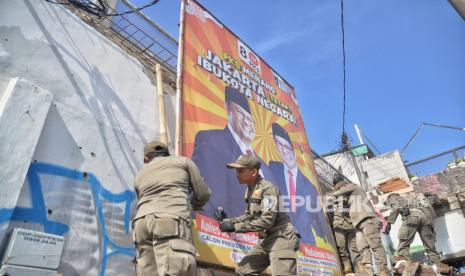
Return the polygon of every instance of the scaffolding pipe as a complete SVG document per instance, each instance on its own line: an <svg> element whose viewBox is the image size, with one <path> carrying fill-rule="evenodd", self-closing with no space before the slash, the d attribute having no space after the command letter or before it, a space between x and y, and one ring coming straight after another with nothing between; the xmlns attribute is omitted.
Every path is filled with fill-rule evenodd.
<svg viewBox="0 0 465 276"><path fill-rule="evenodd" d="M417 164L420 163L436 158L447 154L452 153L459 150L464 149L465 149L465 145L464 145L439 153L422 159L407 163L405 163L405 166L409 167Z"/></svg>
<svg viewBox="0 0 465 276"><path fill-rule="evenodd" d="M449 2L455 9L460 15L462 18L463 19L465 20L465 0L449 0Z"/></svg>
<svg viewBox="0 0 465 276"><path fill-rule="evenodd" d="M359 129L357 124L354 124L354 127L356 131L358 139L359 139L360 144L364 144L364 142L361 135L360 129Z"/></svg>
<svg viewBox="0 0 465 276"><path fill-rule="evenodd" d="M422 122L420 126L417 129L414 134L409 140L406 145L402 148L401 153L402 155L407 148L413 141L417 136L424 126L431 126L441 128L445 128L457 130L461 131L465 131L465 128L461 127L452 126L436 124L430 123Z"/></svg>

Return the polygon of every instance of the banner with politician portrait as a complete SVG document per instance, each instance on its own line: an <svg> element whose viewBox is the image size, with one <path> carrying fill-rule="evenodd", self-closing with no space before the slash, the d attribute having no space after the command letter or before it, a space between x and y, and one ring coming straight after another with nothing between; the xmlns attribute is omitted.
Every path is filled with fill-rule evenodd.
<svg viewBox="0 0 465 276"><path fill-rule="evenodd" d="M229 216L240 216L247 207L244 199L246 186L238 182L235 170L227 169L225 165L234 161L242 154L254 155L259 158L261 165L260 174L279 188L292 223L302 236L298 269L300 274L336 275L340 273L331 231L321 205L318 183L304 126L293 87L277 73L255 52L197 2L186 0L183 4L181 76L182 154L191 158L198 165L206 182L213 192L203 211L195 213L194 240L200 253L200 260L205 262L233 266L244 256L245 252L259 242L258 233L235 234L221 233L213 212L221 205Z"/></svg>

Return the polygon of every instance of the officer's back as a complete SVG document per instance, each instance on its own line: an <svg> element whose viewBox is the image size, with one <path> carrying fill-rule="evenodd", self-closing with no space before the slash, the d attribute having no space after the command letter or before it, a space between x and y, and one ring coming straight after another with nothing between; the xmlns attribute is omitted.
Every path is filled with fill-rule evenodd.
<svg viewBox="0 0 465 276"><path fill-rule="evenodd" d="M204 182L196 165L190 160L184 157L176 157L170 156L166 145L158 141L153 141L144 147L144 166L137 174L134 182L134 186L138 200L137 212L133 222L133 238L136 248L136 274L145 276L152 275L194 275L196 270L196 250L192 242L191 225L191 211L200 209L210 197L210 190Z"/></svg>
<svg viewBox="0 0 465 276"><path fill-rule="evenodd" d="M423 202L415 197L413 196L400 195L396 193L392 193L387 199L385 205L390 206L391 208L391 213L388 218L388 222L392 224L394 223L398 213L404 219L409 216L415 216L424 217L429 220L433 220L435 216L434 211L431 206L427 203L427 199Z"/></svg>
<svg viewBox="0 0 465 276"><path fill-rule="evenodd" d="M343 181L341 181L342 185L335 190L332 194L337 197L342 195L348 197L347 202L349 209L349 214L352 221L353 226L355 227L365 220L369 218L375 218L376 216L375 211L371 203L368 199L366 192L358 185L351 183L346 183Z"/></svg>
<svg viewBox="0 0 465 276"><path fill-rule="evenodd" d="M168 156L155 158L143 167L136 176L135 181L135 189L139 200L136 218L143 216L149 213L158 213L171 214L185 218L189 217L192 209L189 198L190 180L191 176L189 172L192 161L184 157Z"/></svg>

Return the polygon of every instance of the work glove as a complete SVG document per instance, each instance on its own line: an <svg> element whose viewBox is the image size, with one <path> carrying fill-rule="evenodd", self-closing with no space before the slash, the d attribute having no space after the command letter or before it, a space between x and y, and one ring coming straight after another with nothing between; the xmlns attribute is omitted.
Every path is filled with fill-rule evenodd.
<svg viewBox="0 0 465 276"><path fill-rule="evenodd" d="M229 220L222 220L224 221L220 222L220 228L222 232L233 232L235 231L234 224L235 223L233 223Z"/></svg>
<svg viewBox="0 0 465 276"><path fill-rule="evenodd" d="M388 235L390 232L391 228L391 224L387 224L385 230L383 231L383 235L384 234Z"/></svg>
<svg viewBox="0 0 465 276"><path fill-rule="evenodd" d="M219 206L215 211L215 214L214 215L216 220L221 222L222 221L227 218L227 216L225 212L223 207Z"/></svg>

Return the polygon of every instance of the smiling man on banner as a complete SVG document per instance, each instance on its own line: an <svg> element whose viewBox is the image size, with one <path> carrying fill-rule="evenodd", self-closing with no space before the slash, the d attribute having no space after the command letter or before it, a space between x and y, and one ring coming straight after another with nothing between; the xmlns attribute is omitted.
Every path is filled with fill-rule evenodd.
<svg viewBox="0 0 465 276"><path fill-rule="evenodd" d="M327 236L330 232L318 198L319 193L312 183L304 176L297 166L295 152L289 134L283 127L276 123L272 123L272 132L276 147L282 161L283 162L271 161L269 165L274 174L275 179L279 189L286 202L289 202L289 214L292 223L300 233L302 242L313 245L316 245L316 236L329 240Z"/></svg>
<svg viewBox="0 0 465 276"><path fill-rule="evenodd" d="M245 187L238 185L238 181L234 172L229 170L225 169L224 164L236 159L243 154L251 155L257 157L262 165L259 174L269 180L273 182L273 175L265 162L258 157L251 144L255 136L255 128L251 112L247 98L236 89L228 86L225 89L225 103L228 119L228 123L224 129L207 130L198 132L195 138L194 148L192 159L200 169L204 177L205 181L212 189L212 195L208 205L204 207L205 213L213 218L215 210L219 206L224 206L227 213L233 216L240 215L243 211L243 207L242 203L244 199Z"/></svg>

